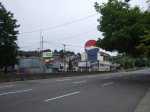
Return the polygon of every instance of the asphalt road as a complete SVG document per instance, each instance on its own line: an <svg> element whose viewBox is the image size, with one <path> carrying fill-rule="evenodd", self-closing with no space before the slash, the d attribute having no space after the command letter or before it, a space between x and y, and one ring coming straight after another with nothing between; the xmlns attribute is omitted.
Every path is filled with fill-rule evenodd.
<svg viewBox="0 0 150 112"><path fill-rule="evenodd" d="M150 70L148 67L147 69L130 72L124 72L104 74L99 74L83 76L59 78L47 79L39 80L21 81L17 82L1 83L0 86L0 112L134 112L135 109L145 95L147 91L150 86Z"/></svg>

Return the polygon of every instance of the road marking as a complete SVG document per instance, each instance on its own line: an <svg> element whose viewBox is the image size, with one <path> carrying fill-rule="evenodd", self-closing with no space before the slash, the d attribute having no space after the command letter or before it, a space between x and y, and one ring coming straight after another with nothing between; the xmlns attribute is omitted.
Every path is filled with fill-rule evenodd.
<svg viewBox="0 0 150 112"><path fill-rule="evenodd" d="M5 86L0 86L0 88L6 88L14 86L15 85L9 85Z"/></svg>
<svg viewBox="0 0 150 112"><path fill-rule="evenodd" d="M69 96L77 94L81 93L80 92L79 90L78 92L70 93L71 94L67 94L60 96L49 99L43 101L46 102L58 99Z"/></svg>
<svg viewBox="0 0 150 112"><path fill-rule="evenodd" d="M56 80L59 82L68 81L72 79L64 79L62 80Z"/></svg>
<svg viewBox="0 0 150 112"><path fill-rule="evenodd" d="M86 78L95 78L97 76L89 76Z"/></svg>
<svg viewBox="0 0 150 112"><path fill-rule="evenodd" d="M84 83L88 81L86 80L82 80L84 81L73 82L73 84L75 84Z"/></svg>
<svg viewBox="0 0 150 112"><path fill-rule="evenodd" d="M13 94L18 93L25 92L33 90L34 89L26 89L28 90L23 90L10 92L6 93L1 93L0 96L5 95Z"/></svg>
<svg viewBox="0 0 150 112"><path fill-rule="evenodd" d="M111 82L109 83L104 84L101 86L104 86L109 85L114 83L115 82Z"/></svg>

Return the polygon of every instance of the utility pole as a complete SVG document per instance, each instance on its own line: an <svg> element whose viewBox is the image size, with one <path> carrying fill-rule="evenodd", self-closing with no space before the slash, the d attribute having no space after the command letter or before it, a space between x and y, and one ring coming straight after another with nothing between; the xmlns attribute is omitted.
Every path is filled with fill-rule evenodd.
<svg viewBox="0 0 150 112"><path fill-rule="evenodd" d="M42 27L40 30L40 50L39 50L41 54L41 74L43 70L42 71L43 67L43 46L42 48L43 44L42 46L43 41L42 37L43 39L42 34Z"/></svg>
<svg viewBox="0 0 150 112"><path fill-rule="evenodd" d="M41 44L42 50L41 54L42 52L42 68L43 78L45 78L45 74L43 73L45 73L45 69L43 67L43 46L44 46L43 35L41 41L43 42Z"/></svg>
<svg viewBox="0 0 150 112"><path fill-rule="evenodd" d="M41 51L42 63L41 67L42 69L41 68L43 74L43 37L42 35L41 42Z"/></svg>
<svg viewBox="0 0 150 112"><path fill-rule="evenodd" d="M41 52L42 48L41 45L42 47L42 41L41 43L42 39L42 26L40 29L40 48L39 48Z"/></svg>
<svg viewBox="0 0 150 112"><path fill-rule="evenodd" d="M43 56L43 35L42 37L42 41L41 45L42 49L42 58Z"/></svg>
<svg viewBox="0 0 150 112"><path fill-rule="evenodd" d="M65 70L65 46L67 45L63 44L64 48L63 56L64 66L64 72Z"/></svg>

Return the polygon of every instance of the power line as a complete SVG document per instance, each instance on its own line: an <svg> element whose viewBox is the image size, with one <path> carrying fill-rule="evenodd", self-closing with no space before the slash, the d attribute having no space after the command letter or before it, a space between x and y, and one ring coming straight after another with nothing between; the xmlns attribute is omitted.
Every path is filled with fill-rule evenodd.
<svg viewBox="0 0 150 112"><path fill-rule="evenodd" d="M91 15L77 20L66 23L62 24L56 26L43 29L33 31L25 32L20 33L20 34L31 33L37 32L41 31L54 29L60 27L74 23L75 23L82 20L92 17L96 15L98 15L98 13Z"/></svg>
<svg viewBox="0 0 150 112"><path fill-rule="evenodd" d="M50 45L56 46L63 49L63 44L50 42L44 41L46 43ZM69 49L65 47L65 49L72 51L78 51L79 53L79 50L71 49ZM69 46L71 45L66 45L65 43L65 46ZM78 46L79 47L81 48L81 46ZM77 47L77 46L73 46L76 47ZM57 46L57 44L58 44L58 45ZM61 46L60 47L60 45L61 45Z"/></svg>
<svg viewBox="0 0 150 112"><path fill-rule="evenodd" d="M93 29L86 32L84 32L73 36L70 36L70 37L65 37L66 38L58 39L60 41L61 40L69 39L69 38L74 38L94 31L96 31L96 28ZM60 46L58 46L58 45L62 45L61 43L56 43L56 42L53 42L51 41L50 43L49 41L43 41L49 44L53 44L54 46L60 47ZM24 46L19 48L27 48L27 47L31 47L37 45L38 44L30 45L30 46ZM71 47L80 47L80 48L85 48L80 46L67 45L67 46L71 46ZM57 40L53 40L53 41L57 41ZM58 44L58 45L55 44ZM40 43L41 44L41 42ZM41 31L41 30L40 30ZM41 36L40 36L41 37ZM40 38L41 39L41 38ZM49 42L49 43L48 42ZM40 46L41 46L41 45ZM61 48L62 48L62 47Z"/></svg>
<svg viewBox="0 0 150 112"><path fill-rule="evenodd" d="M72 51L83 52L84 52L84 50L80 51L82 50L72 49L70 49L66 48L67 50Z"/></svg>
<svg viewBox="0 0 150 112"><path fill-rule="evenodd" d="M63 45L65 45L64 44L53 42L48 41L45 41L46 43L53 44ZM65 44L67 46L76 47L83 48L85 47L80 46L76 46Z"/></svg>
<svg viewBox="0 0 150 112"><path fill-rule="evenodd" d="M93 29L86 32L82 33L72 36L59 39L55 40L52 41L55 41L60 40L58 41L63 40L76 37L86 34L91 32L96 31L96 28Z"/></svg>
<svg viewBox="0 0 150 112"><path fill-rule="evenodd" d="M28 46L23 46L19 48L25 48L32 47L40 44L38 43Z"/></svg>
<svg viewBox="0 0 150 112"><path fill-rule="evenodd" d="M53 42L43 41L43 43L46 43L50 45L58 47L63 49L63 45L68 46L81 48L85 48L81 46L76 46L65 44L57 43ZM19 48L25 48L32 47L40 44L38 43L28 46L23 46ZM78 50L72 49L66 48L64 48L70 51L80 51Z"/></svg>
<svg viewBox="0 0 150 112"><path fill-rule="evenodd" d="M60 48L61 48L63 47L52 43L46 42L48 41L43 41L46 43L50 45L56 46ZM62 44L61 43L61 45L62 45Z"/></svg>
<svg viewBox="0 0 150 112"><path fill-rule="evenodd" d="M68 46L81 48L83 48L85 47L79 46L67 45Z"/></svg>

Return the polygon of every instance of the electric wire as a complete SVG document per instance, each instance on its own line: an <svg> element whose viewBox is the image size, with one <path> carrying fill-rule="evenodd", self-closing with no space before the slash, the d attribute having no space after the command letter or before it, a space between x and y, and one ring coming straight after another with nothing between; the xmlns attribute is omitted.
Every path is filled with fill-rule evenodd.
<svg viewBox="0 0 150 112"><path fill-rule="evenodd" d="M38 32L41 31L54 29L60 27L71 24L75 23L79 21L84 20L88 18L92 17L96 15L98 15L98 13L94 14L83 18L77 19L77 20L66 23L58 25L51 27L38 30L26 32L19 33L21 34L30 33Z"/></svg>
<svg viewBox="0 0 150 112"><path fill-rule="evenodd" d="M81 33L73 36L63 38L55 40L52 41L57 41L60 40L58 41L65 40L71 38L73 38L78 37L91 32L96 31L97 31L96 28L93 29L86 32Z"/></svg>
<svg viewBox="0 0 150 112"><path fill-rule="evenodd" d="M58 43L54 43L45 41L44 42L50 45L56 46L63 49L63 44ZM74 51L78 51L79 53L79 50L74 49L66 48L67 50ZM64 44L67 46L69 45ZM79 45L78 47L80 47ZM58 44L58 45L57 46L57 44ZM60 45L61 45L61 46L60 47Z"/></svg>
<svg viewBox="0 0 150 112"><path fill-rule="evenodd" d="M55 44L62 45L64 44L54 42L48 41L44 41L50 44ZM76 47L81 48L85 48L81 46L76 46L65 44L67 46Z"/></svg>
<svg viewBox="0 0 150 112"><path fill-rule="evenodd" d="M35 44L27 46L18 47L21 48L25 48L32 47L40 44L38 43Z"/></svg>

